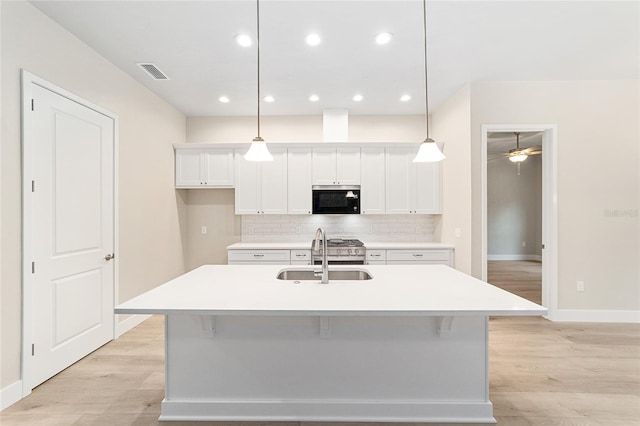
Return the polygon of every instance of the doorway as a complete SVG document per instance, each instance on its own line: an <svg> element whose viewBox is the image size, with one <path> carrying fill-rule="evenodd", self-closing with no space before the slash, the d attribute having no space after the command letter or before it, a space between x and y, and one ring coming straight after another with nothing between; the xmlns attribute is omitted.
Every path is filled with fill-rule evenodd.
<svg viewBox="0 0 640 426"><path fill-rule="evenodd" d="M554 320L557 309L557 130L554 124L532 125L528 124L514 125L486 125L482 126L482 234L482 279L487 281L489 263L499 259L523 262L518 272L518 265L512 264L515 270L509 272L509 268L504 272L518 274L531 277L539 276L540 284L539 302L549 310L547 318ZM520 191L535 191L536 185L540 185L539 208L533 198L522 194L509 198L508 194L491 194L488 188L490 174L489 167L500 170L492 175L492 180L498 174L512 172L514 177L498 189L505 192ZM541 153L529 156L525 161L531 162L525 165L509 161L508 154L510 149L516 148L516 136L514 132L520 133L520 146L537 145L536 151ZM531 296L532 286L527 287L525 278L519 290L524 297ZM538 182L528 182L521 178L535 179L533 166L536 162L540 163ZM497 212L489 209L489 202L503 204L503 209ZM525 219L529 212L540 211L540 216ZM528 198L529 208L517 204ZM498 160L502 161L499 167L493 166ZM490 223L494 223L494 228L490 230ZM526 135L524 142L521 135Z"/></svg>
<svg viewBox="0 0 640 426"><path fill-rule="evenodd" d="M23 343L22 359L23 397L36 386L114 338L114 307L116 280L115 152L116 148L117 120L116 116L30 73L22 71L23 107Z"/></svg>
<svg viewBox="0 0 640 426"><path fill-rule="evenodd" d="M511 292L536 303L541 303L542 237L542 132L489 132L487 143L487 269L489 282Z"/></svg>

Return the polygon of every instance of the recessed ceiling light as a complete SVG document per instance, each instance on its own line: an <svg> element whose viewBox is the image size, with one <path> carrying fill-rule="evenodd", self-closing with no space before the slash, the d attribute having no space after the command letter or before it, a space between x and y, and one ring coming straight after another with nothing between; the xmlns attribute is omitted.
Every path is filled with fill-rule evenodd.
<svg viewBox="0 0 640 426"><path fill-rule="evenodd" d="M405 94L400 97L400 101L405 102L409 101L410 99L411 101L411 96L407 94Z"/></svg>
<svg viewBox="0 0 640 426"><path fill-rule="evenodd" d="M319 100L319 96L314 94L309 97L309 101L313 102L317 102Z"/></svg>
<svg viewBox="0 0 640 426"><path fill-rule="evenodd" d="M354 95L352 99L354 99L352 100L358 102L363 100L363 96L361 94L358 94Z"/></svg>
<svg viewBox="0 0 640 426"><path fill-rule="evenodd" d="M393 34L388 32L382 32L384 33L379 33L375 38L375 42L378 44L382 45L387 44L392 40L393 36Z"/></svg>
<svg viewBox="0 0 640 426"><path fill-rule="evenodd" d="M226 96L220 96L219 99L220 102L223 103L229 103L230 101L230 99Z"/></svg>
<svg viewBox="0 0 640 426"><path fill-rule="evenodd" d="M264 101L270 103L275 101L275 98L273 96L269 95L263 98Z"/></svg>
<svg viewBox="0 0 640 426"><path fill-rule="evenodd" d="M235 37L236 42L241 46L244 47L248 47L252 45L252 41L251 37L245 34L240 34Z"/></svg>
<svg viewBox="0 0 640 426"><path fill-rule="evenodd" d="M312 34L308 34L305 38L306 43L310 45L311 46L316 46L320 44L321 43L321 39L319 35L315 33L310 33Z"/></svg>

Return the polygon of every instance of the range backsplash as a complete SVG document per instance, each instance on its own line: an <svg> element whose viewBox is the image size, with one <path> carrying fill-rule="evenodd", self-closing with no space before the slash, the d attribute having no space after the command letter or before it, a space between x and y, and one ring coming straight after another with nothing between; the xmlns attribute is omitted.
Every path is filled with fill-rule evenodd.
<svg viewBox="0 0 640 426"><path fill-rule="evenodd" d="M311 241L315 234L316 229L320 226L324 228L329 238L344 237L355 237L364 241L389 242L434 242L435 217L431 215L415 215L410 215L242 215L242 241L249 242Z"/></svg>

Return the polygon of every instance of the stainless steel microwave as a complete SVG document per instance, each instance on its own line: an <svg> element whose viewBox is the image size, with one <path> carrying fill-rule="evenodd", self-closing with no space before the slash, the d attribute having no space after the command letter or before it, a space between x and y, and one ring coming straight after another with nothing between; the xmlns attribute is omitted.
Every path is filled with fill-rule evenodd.
<svg viewBox="0 0 640 426"><path fill-rule="evenodd" d="M332 185L330 186L318 185L312 187L312 214L360 214L360 186L338 186Z"/></svg>

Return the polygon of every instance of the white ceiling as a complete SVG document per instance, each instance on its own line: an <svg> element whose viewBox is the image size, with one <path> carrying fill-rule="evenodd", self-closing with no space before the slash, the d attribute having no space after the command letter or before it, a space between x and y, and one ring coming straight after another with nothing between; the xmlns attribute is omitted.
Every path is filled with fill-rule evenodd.
<svg viewBox="0 0 640 426"><path fill-rule="evenodd" d="M424 114L424 90L422 2L414 0L403 1L329 0L312 1L260 0L260 37L262 93L277 98L273 103L262 103L262 115L319 114L326 108L345 108L352 114ZM639 2L593 1L512 1L429 1L427 5L429 52L429 95L431 111L466 83L477 80L536 80L637 79L640 74ZM127 73L189 116L256 114L256 47L241 48L234 41L235 35L245 32L255 36L255 1L235 0L231 1L30 1L34 5ZM154 81L135 65L139 62L152 62L171 78L167 81ZM391 31L395 36L388 46L375 45L372 38L380 31ZM304 43L303 37L312 30L324 37L321 45L311 48ZM359 104L350 99L357 91L365 97ZM220 95L227 95L232 101L224 105L217 100ZM398 99L405 92L413 97L405 104ZM321 96L319 102L308 102L311 93Z"/></svg>

